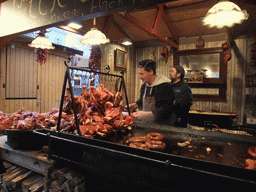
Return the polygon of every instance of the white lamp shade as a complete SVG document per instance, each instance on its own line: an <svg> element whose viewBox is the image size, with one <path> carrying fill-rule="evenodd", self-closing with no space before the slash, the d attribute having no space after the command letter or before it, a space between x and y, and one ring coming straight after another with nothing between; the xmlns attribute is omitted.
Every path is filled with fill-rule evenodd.
<svg viewBox="0 0 256 192"><path fill-rule="evenodd" d="M202 24L207 26L211 28L213 27L222 28L226 26L228 27L232 27L235 24L241 24L243 21L248 19L249 15L248 15L246 10L242 10L235 4L231 2L227 1L221 1L215 5L210 9L202 20Z"/></svg>
<svg viewBox="0 0 256 192"><path fill-rule="evenodd" d="M40 36L38 37L32 41L32 43L27 46L35 48L39 49L37 48L46 49L55 49L54 45L53 47L52 44L47 38L43 36Z"/></svg>
<svg viewBox="0 0 256 192"><path fill-rule="evenodd" d="M94 45L105 44L110 42L110 40L106 38L105 34L104 34L96 28L95 27L93 28L84 35L82 41L81 39L80 43L85 44Z"/></svg>

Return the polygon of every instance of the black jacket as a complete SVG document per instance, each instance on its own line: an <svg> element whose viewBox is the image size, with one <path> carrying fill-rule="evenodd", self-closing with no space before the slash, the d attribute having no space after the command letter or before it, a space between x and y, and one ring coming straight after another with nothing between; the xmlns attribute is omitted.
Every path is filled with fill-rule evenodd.
<svg viewBox="0 0 256 192"><path fill-rule="evenodd" d="M171 116L171 123L172 125L176 125L182 127L187 127L187 120L190 107L193 103L193 99L191 90L189 85L185 83L183 79L177 83L172 84L173 90L175 95L175 99L173 108L173 112Z"/></svg>
<svg viewBox="0 0 256 192"><path fill-rule="evenodd" d="M172 111L173 102L175 98L172 86L169 82L163 82L163 83L150 87L145 84L145 83L141 86L140 93L140 97L138 101L135 102L138 104L140 110L141 110L143 106L143 98L146 85L147 87L146 92L146 96L156 97L155 98L155 108L152 112L154 116L154 120L158 123L165 124L170 124L170 118Z"/></svg>

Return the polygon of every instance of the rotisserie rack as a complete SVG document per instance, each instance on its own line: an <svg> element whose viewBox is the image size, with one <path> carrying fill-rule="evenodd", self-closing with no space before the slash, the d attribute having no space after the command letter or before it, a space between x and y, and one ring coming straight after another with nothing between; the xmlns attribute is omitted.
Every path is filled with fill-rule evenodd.
<svg viewBox="0 0 256 192"><path fill-rule="evenodd" d="M61 100L57 125L56 130L58 131L73 132L85 137L93 138L95 136L103 138L115 131L130 128L133 124L134 120L130 113L123 114L121 108L123 104L123 97L125 98L126 103L124 103L129 109L128 99L123 75L118 75L94 71L76 67L70 67L66 65L67 69L65 75ZM87 72L97 74L99 82L99 87L91 86L82 86L82 91L80 96L74 95L70 72L71 70L80 71L80 76ZM74 118L70 121L70 114L74 114ZM69 87L67 90L67 82Z"/></svg>

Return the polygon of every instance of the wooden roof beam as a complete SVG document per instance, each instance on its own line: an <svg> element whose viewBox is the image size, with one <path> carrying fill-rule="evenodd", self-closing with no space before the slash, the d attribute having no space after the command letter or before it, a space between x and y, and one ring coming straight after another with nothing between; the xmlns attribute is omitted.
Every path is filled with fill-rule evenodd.
<svg viewBox="0 0 256 192"><path fill-rule="evenodd" d="M179 39L176 32L175 31L168 18L164 10L163 5L159 5L157 6L159 10L159 14L161 14L161 16L163 19L170 32L171 33L173 38L174 38L177 43L179 43Z"/></svg>
<svg viewBox="0 0 256 192"><path fill-rule="evenodd" d="M112 21L114 25L119 31L123 36L127 37L133 41L134 39L135 38L131 37L131 35L126 32L123 28L124 27L120 26L120 24L116 21L114 17L112 15Z"/></svg>
<svg viewBox="0 0 256 192"><path fill-rule="evenodd" d="M109 28L108 25L109 27L112 19L112 15L107 15L107 16L103 25L103 27L101 31L105 34L106 34Z"/></svg>
<svg viewBox="0 0 256 192"><path fill-rule="evenodd" d="M157 23L153 24L151 22L151 26L148 26L134 17L128 13L127 12L124 16L120 14L115 13L117 14L113 14L116 16L126 20L130 22L139 28L158 38L160 40L172 46L173 48L178 49L179 47L179 45L175 42L169 39L165 36L157 32L158 31L154 29L155 26L159 26L158 25ZM157 18L157 16L159 14L155 14ZM152 27L153 25L153 29Z"/></svg>
<svg viewBox="0 0 256 192"><path fill-rule="evenodd" d="M161 17L161 14L159 8L157 8L156 7L154 16L151 22L151 26L150 26L152 30L152 33L156 33L157 32Z"/></svg>
<svg viewBox="0 0 256 192"><path fill-rule="evenodd" d="M9 43L13 40L13 37L7 38L8 37L3 37L1 38L0 39L0 49L7 45Z"/></svg>
<svg viewBox="0 0 256 192"><path fill-rule="evenodd" d="M232 46L234 45L234 40L235 38L233 33L233 29L231 28L226 27L226 31L228 36L228 38L227 42Z"/></svg>
<svg viewBox="0 0 256 192"><path fill-rule="evenodd" d="M117 17L124 19L130 22L139 28L147 32L152 33L152 31L150 27L146 25L142 22L137 19L131 15L127 13L126 13L123 15L115 13L114 15Z"/></svg>
<svg viewBox="0 0 256 192"><path fill-rule="evenodd" d="M210 1L208 0L191 0L187 1L172 1L164 4L168 7L166 8L170 9L175 8L182 7L195 4L198 3L204 2L206 1ZM215 4L218 3L218 0L216 0Z"/></svg>

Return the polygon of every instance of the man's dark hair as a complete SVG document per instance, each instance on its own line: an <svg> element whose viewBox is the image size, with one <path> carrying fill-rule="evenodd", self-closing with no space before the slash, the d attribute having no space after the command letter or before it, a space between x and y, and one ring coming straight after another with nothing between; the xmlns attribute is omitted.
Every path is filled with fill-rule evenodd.
<svg viewBox="0 0 256 192"><path fill-rule="evenodd" d="M145 71L149 72L150 70L154 70L153 71L154 76L156 73L156 63L152 60L143 60L139 62L138 68L143 68L144 66L145 70Z"/></svg>

